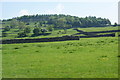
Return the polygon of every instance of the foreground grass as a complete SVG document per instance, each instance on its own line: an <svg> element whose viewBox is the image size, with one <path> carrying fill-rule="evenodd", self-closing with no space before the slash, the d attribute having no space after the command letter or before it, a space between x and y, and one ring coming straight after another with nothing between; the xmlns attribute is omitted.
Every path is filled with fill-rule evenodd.
<svg viewBox="0 0 120 80"><path fill-rule="evenodd" d="M118 76L118 42L117 38L109 37L110 38L105 37L107 38L92 38L82 39L78 41L74 41L54 42L34 43L14 44L4 44L3 47L3 78L9 78L7 77L18 78L117 78Z"/></svg>

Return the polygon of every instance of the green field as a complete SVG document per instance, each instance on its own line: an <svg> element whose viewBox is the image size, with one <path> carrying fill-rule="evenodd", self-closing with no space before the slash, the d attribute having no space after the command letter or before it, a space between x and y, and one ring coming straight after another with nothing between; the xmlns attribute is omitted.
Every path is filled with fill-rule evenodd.
<svg viewBox="0 0 120 80"><path fill-rule="evenodd" d="M2 56L3 64L2 62L3 68L3 75L2 73L3 78L118 78L118 38L116 37L103 37L99 38L83 38L79 40L73 41L53 42L32 43L16 44L3 44L2 50L3 50Z"/></svg>
<svg viewBox="0 0 120 80"><path fill-rule="evenodd" d="M34 33L31 31L31 34L30 32L28 37L22 37L22 39L25 39L27 38L28 39L32 38L30 39L37 38L42 38L55 37L59 37L67 35L72 35L78 33L80 33L75 30L72 30L75 28L70 28L72 29L67 29L67 33L65 34L61 33L64 32L64 30L63 29L55 30L51 31L53 32L46 32L48 33L52 33L49 35L41 35L33 37L30 36ZM77 29L82 30L88 32L102 31L116 30L118 30L118 27L114 27L111 26L107 27L97 27L83 28L79 28ZM6 31L7 35L7 37L2 37L2 39L21 39L21 38L16 37L18 36L18 32L20 32L18 30L20 29L11 29L10 31ZM79 36L86 36L84 34L80 34ZM105 33L98 33L101 34L107 34ZM60 30L61 32L60 34L59 32ZM31 28L32 28L32 27L31 26ZM108 34L109 34L109 33L108 32Z"/></svg>
<svg viewBox="0 0 120 80"><path fill-rule="evenodd" d="M43 5L45 4L44 3L40 6L38 8L38 2L37 4L33 3L28 6L29 3L24 3L20 4L27 8L24 11L21 7L17 7L21 5L11 6L6 2L3 6L7 5L5 6L7 7L3 8L8 10L7 12L11 11L12 12L18 10L19 16L15 16L13 13L11 16L11 19L9 15L0 20L0 33L3 35L0 35L0 43L1 41L0 50L0 78L10 78L14 79L33 78L31 79L38 78L62 78L60 79L67 78L87 78L118 78L118 66L118 60L120 56L118 53L118 39L120 36L120 29L118 29L120 26L119 24L115 22L116 23L111 22L108 18L103 17L105 18L94 16L89 16L81 17L77 15L72 14L74 13L77 14L77 7L73 10L72 9L68 11L69 7L71 4L66 3L62 5L58 3L50 3L53 5L50 5L51 9L50 10L48 4ZM64 12L64 6L66 7L67 15L66 12L60 15L60 13ZM34 15L30 12L30 14L27 14L33 9ZM53 11L56 13L48 14L47 13ZM79 7L78 4L74 3L75 6ZM87 7L82 10L87 10ZM63 11L59 10L60 7ZM35 4L35 6L31 5ZM14 11L14 7L16 8ZM36 10L38 14L36 14ZM40 10L38 9L41 8ZM19 15L22 14L21 16Z"/></svg>

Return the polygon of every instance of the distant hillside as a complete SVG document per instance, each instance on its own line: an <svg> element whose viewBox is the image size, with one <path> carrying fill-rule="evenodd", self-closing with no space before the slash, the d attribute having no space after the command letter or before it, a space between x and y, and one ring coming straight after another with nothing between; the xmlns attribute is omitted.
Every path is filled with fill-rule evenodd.
<svg viewBox="0 0 120 80"><path fill-rule="evenodd" d="M8 21L12 21L13 19L18 20L16 21L21 21L29 24L32 23L34 23L36 26L36 24L40 26L45 27L51 25L55 27L53 28L62 28L60 27L64 28L62 27L66 28L70 28L81 27L85 27L83 28L88 27L102 27L106 26L111 25L111 23L109 19L99 17L99 18L94 17L96 16L91 16L83 18L80 18L76 16L64 15L63 14L57 15L58 14L50 15L40 15L36 14L38 15L31 15L27 16L27 15L19 17L14 18L12 19L4 20L2 21L4 22Z"/></svg>

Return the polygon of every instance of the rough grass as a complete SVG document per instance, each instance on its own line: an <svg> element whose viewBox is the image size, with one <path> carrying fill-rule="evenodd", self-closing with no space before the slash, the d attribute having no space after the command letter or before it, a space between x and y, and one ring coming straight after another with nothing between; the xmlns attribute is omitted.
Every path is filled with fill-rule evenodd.
<svg viewBox="0 0 120 80"><path fill-rule="evenodd" d="M3 44L3 78L28 78L117 78L118 76L118 39L115 37L107 37L105 38L89 38L85 39L85 38L78 41L74 41L54 42L34 43L14 44Z"/></svg>

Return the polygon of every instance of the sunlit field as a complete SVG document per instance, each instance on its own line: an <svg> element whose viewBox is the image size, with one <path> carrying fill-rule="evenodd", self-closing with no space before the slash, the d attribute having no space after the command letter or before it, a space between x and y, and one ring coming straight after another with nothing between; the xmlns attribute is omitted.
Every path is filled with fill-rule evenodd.
<svg viewBox="0 0 120 80"><path fill-rule="evenodd" d="M3 57L3 78L117 78L118 76L118 57L119 59L118 52L118 38L116 37L102 37L100 38L83 38L79 40L73 41L53 42L32 43L16 44L3 44L3 49L2 47L3 53L2 52Z"/></svg>

